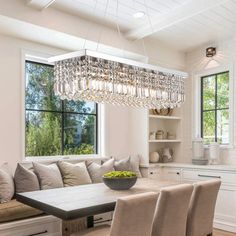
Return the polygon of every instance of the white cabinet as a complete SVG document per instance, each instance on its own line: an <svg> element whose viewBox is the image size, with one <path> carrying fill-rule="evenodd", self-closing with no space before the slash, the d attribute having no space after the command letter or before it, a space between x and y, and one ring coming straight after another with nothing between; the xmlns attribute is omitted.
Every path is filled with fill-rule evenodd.
<svg viewBox="0 0 236 236"><path fill-rule="evenodd" d="M41 217L29 218L29 219L0 224L0 235L3 236L34 236L38 235L43 236L61 236L61 222L58 218L51 216L43 216Z"/></svg>
<svg viewBox="0 0 236 236"><path fill-rule="evenodd" d="M148 177L154 179L161 179L161 169L157 167L149 167L148 170Z"/></svg>
<svg viewBox="0 0 236 236"><path fill-rule="evenodd" d="M167 168L162 168L161 175L161 180L168 181L181 182L181 169L179 168L169 168L165 167Z"/></svg>
<svg viewBox="0 0 236 236"><path fill-rule="evenodd" d="M203 167L183 164L185 165L173 163L174 164L168 164L150 165L149 169L149 173L152 172L153 174L152 176L149 174L149 177L156 178L158 182L158 180L179 182L180 183L192 183L212 179L220 179L222 182L220 190L217 198L215 216L214 223L214 227L224 230L234 232L236 233L236 170L230 170L226 167L227 168L222 167L222 169L219 168L213 169L215 167L209 167L209 169L204 166Z"/></svg>
<svg viewBox="0 0 236 236"><path fill-rule="evenodd" d="M236 172L212 170L186 169L182 169L182 182L193 182L206 180L213 179L220 179L222 182L220 190L218 196L216 206L214 225L217 228L234 232L236 232Z"/></svg>

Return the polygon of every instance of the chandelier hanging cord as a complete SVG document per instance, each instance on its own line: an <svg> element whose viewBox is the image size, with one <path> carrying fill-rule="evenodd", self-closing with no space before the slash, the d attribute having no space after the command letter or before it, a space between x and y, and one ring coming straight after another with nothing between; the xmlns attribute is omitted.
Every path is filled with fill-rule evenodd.
<svg viewBox="0 0 236 236"><path fill-rule="evenodd" d="M87 27L86 33L85 36L84 43L82 49L86 49L86 44L90 31L91 27ZM95 14L97 7L98 0L95 0L95 2L93 10L93 14Z"/></svg>
<svg viewBox="0 0 236 236"><path fill-rule="evenodd" d="M119 0L117 0L116 5L116 25L118 36L120 40L121 44L121 48L124 59L125 57L125 43L122 36L119 24L118 17L119 4Z"/></svg>
<svg viewBox="0 0 236 236"><path fill-rule="evenodd" d="M150 28L151 28L152 33L154 33L154 29L153 26L149 12L149 8L148 8L146 0L144 0L144 4L146 11L147 16Z"/></svg>
<svg viewBox="0 0 236 236"><path fill-rule="evenodd" d="M101 41L101 37L103 32L103 24L100 28L99 33L97 44L96 51L98 51L100 42ZM106 3L104 14L104 18L106 19L107 12L109 3L109 0L107 0Z"/></svg>

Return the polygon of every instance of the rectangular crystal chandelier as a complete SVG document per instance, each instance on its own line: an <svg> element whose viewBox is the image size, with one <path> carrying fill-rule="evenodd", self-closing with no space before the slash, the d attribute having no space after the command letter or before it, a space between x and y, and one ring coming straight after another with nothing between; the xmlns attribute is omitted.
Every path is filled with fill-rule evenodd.
<svg viewBox="0 0 236 236"><path fill-rule="evenodd" d="M77 101L78 100L92 101L98 103L110 103L116 105L120 105L153 109L170 108L179 107L183 103L185 98L184 89L184 80L187 76L187 73L166 69L152 65L100 53L88 50L83 50L67 54L50 58L49 62L55 62L54 70L55 80L54 90L56 95L59 95L61 99L65 99Z"/></svg>

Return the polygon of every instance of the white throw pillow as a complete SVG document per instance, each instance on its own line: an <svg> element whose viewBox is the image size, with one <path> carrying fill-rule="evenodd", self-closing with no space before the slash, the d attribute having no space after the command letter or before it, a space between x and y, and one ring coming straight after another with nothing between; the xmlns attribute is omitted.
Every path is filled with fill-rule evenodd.
<svg viewBox="0 0 236 236"><path fill-rule="evenodd" d="M47 189L59 188L63 187L63 183L62 178L60 171L58 167L55 163L49 165L45 165L33 162L33 164L34 170L37 176L38 176L40 187L42 190Z"/></svg>
<svg viewBox="0 0 236 236"><path fill-rule="evenodd" d="M137 177L141 178L142 176L140 170L140 158L137 154L137 156L133 156L130 158L131 164L131 171L135 172L137 175Z"/></svg>
<svg viewBox="0 0 236 236"><path fill-rule="evenodd" d="M136 173L137 177L141 178L142 176L140 170L140 158L137 154L137 156L132 156L115 161L114 166L115 170L120 171L127 171L125 170L131 171Z"/></svg>
<svg viewBox="0 0 236 236"><path fill-rule="evenodd" d="M128 157L120 160L116 160L114 163L114 169L117 171L131 171L132 169L130 157Z"/></svg>
<svg viewBox="0 0 236 236"><path fill-rule="evenodd" d="M60 170L62 175L63 181L65 187L70 186L75 186L80 185L93 183L92 182L88 172L85 162L81 162L76 164L72 164L67 162L59 161L58 164Z"/></svg>
<svg viewBox="0 0 236 236"><path fill-rule="evenodd" d="M4 203L10 201L14 195L15 190L14 189L14 182L13 177L8 168L7 162L0 167L0 203Z"/></svg>
<svg viewBox="0 0 236 236"><path fill-rule="evenodd" d="M92 180L93 183L100 183L102 182L102 178L104 174L110 172L110 171L114 171L114 159L111 159L105 162L101 165L94 162L89 163L88 166L88 171Z"/></svg>

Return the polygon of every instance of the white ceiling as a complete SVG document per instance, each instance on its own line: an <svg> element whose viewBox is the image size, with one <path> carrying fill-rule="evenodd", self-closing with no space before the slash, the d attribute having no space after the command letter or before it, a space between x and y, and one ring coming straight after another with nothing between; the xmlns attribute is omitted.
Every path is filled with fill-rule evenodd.
<svg viewBox="0 0 236 236"><path fill-rule="evenodd" d="M160 40L181 51L189 51L201 45L218 41L233 36L236 32L236 0L29 0L30 4L39 8L42 10L49 7L55 8L83 18L103 24L117 29L118 24L122 33L131 40L139 39L147 37L151 37ZM146 12L144 18L136 19L132 15L139 11Z"/></svg>
<svg viewBox="0 0 236 236"><path fill-rule="evenodd" d="M189 0L124 0L57 0L51 5L54 7L63 11L66 11L73 14L84 17L91 20L98 21L98 20L102 23L115 27L116 27L117 22L123 31L126 31L138 28L139 26L150 24L149 20L151 20L156 17L160 17L161 15L182 5ZM134 19L133 14L140 11L145 12L146 16L140 19Z"/></svg>

